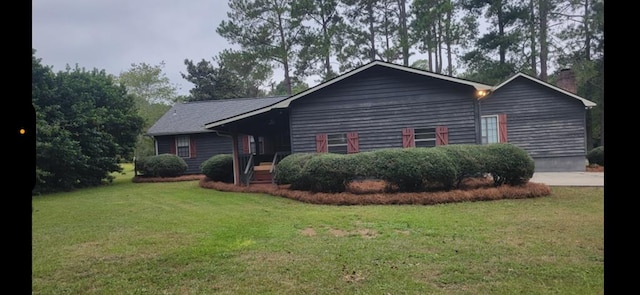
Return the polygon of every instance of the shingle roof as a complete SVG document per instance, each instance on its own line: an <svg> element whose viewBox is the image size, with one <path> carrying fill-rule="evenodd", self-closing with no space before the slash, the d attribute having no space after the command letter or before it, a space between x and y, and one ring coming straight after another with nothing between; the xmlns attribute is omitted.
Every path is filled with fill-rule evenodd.
<svg viewBox="0 0 640 295"><path fill-rule="evenodd" d="M240 114L232 118L221 119L221 120L207 122L206 127L211 128L248 117L263 113L275 108L287 108L291 102L321 89L374 67L384 67L435 78L471 86L479 90L488 90L492 88L490 85L488 85L464 79L457 78L424 70L395 64L378 60L375 60L341 75L298 93L281 100L281 101L276 104L249 112Z"/></svg>
<svg viewBox="0 0 640 295"><path fill-rule="evenodd" d="M593 107L597 105L594 102L590 101L556 86L549 83L523 73L517 73L505 81L493 87L490 91L495 91L509 83L519 77L523 77L555 90L565 94L582 102L585 107ZM491 99L486 97L483 99Z"/></svg>
<svg viewBox="0 0 640 295"><path fill-rule="evenodd" d="M288 97L286 96L279 96L277 97L251 98L218 100L182 103L176 104L157 121L153 126L149 128L146 134L152 136L179 134L189 134L207 132L213 132L203 127L207 123L222 120L233 117L262 108L276 103Z"/></svg>

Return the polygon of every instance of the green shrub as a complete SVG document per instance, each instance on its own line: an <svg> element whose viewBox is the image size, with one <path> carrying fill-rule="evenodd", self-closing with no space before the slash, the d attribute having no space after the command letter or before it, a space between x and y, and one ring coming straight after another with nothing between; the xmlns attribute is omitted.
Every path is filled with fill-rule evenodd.
<svg viewBox="0 0 640 295"><path fill-rule="evenodd" d="M229 183L234 183L233 166L233 156L230 154L219 154L213 156L206 160L200 165L200 169L203 174L207 177L214 181Z"/></svg>
<svg viewBox="0 0 640 295"><path fill-rule="evenodd" d="M373 169L375 173L374 177L384 180L392 186L395 186L399 191L408 192L424 191L426 185L432 186L436 185L448 189L453 185L456 175L454 164L444 151L432 148L391 148L374 151L375 155L373 162Z"/></svg>
<svg viewBox="0 0 640 295"><path fill-rule="evenodd" d="M436 148L416 148L418 155L418 160L420 161L423 172L423 180L428 187L440 187L446 190L452 188L456 178L457 172L455 164L451 158L444 150Z"/></svg>
<svg viewBox="0 0 640 295"><path fill-rule="evenodd" d="M447 154L452 161L456 171L456 187L460 186L461 182L467 178L479 177L483 175L485 171L483 171L484 165L482 159L482 150L483 146L472 144L453 144L451 145L445 145L436 147L436 149L441 149Z"/></svg>
<svg viewBox="0 0 640 295"><path fill-rule="evenodd" d="M331 153L324 153L309 159L306 163L302 172L306 181L308 181L309 189L314 192L336 193L345 191L348 183L354 178L354 173L352 168L347 159L351 156Z"/></svg>
<svg viewBox="0 0 640 295"><path fill-rule="evenodd" d="M309 190L309 182L304 177L303 170L308 160L320 154L314 153L296 153L294 154L290 154L279 161L275 168L275 182L278 184L291 184L290 189L305 190Z"/></svg>
<svg viewBox="0 0 640 295"><path fill-rule="evenodd" d="M519 185L527 183L533 175L535 169L535 165L534 161L528 153L522 149L514 145L506 143L495 143L483 146L483 153L486 164L484 170L493 177L494 185L499 186L504 184L513 185Z"/></svg>
<svg viewBox="0 0 640 295"><path fill-rule="evenodd" d="M587 153L587 159L590 165L599 165L604 167L604 146L601 146L594 148Z"/></svg>
<svg viewBox="0 0 640 295"><path fill-rule="evenodd" d="M370 178L375 176L375 170L373 164L376 156L375 152L369 151L365 152L361 152L353 154L349 154L345 159L347 163L345 164L351 167L354 177L365 178Z"/></svg>
<svg viewBox="0 0 640 295"><path fill-rule="evenodd" d="M161 154L159 155L146 157L138 161L139 165L136 169L138 169L142 174L146 176L159 177L173 177L181 175L187 170L188 166L186 162L182 158L172 154Z"/></svg>

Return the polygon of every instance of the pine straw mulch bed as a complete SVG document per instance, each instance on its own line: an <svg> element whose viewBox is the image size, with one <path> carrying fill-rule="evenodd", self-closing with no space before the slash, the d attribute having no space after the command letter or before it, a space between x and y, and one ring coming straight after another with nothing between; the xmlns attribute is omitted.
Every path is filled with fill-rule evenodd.
<svg viewBox="0 0 640 295"><path fill-rule="evenodd" d="M547 196L551 194L551 188L545 184L529 182L521 186L506 186L494 187L490 179L471 179L463 183L458 190L409 193L384 193L385 184L383 181L371 180L352 182L345 193L317 193L289 189L289 185L280 185L264 184L245 186L237 186L233 184L212 181L206 177L200 180L199 185L204 188L230 192L261 193L283 197L311 204L338 205L398 205L402 204L419 205L429 205L458 202L481 201L508 199L520 199Z"/></svg>
<svg viewBox="0 0 640 295"><path fill-rule="evenodd" d="M346 205L363 205L380 204L384 205L399 204L413 204L428 205L457 202L480 201L507 199L517 199L541 197L551 195L551 188L545 184L530 182L520 186L511 186L505 185L498 187L492 186L490 179L470 179L463 183L459 189L447 191L442 191L411 193L388 193L384 191L385 185L384 181L375 181L371 180L354 182L350 184L346 192L340 193L315 193L289 189L288 185L261 184L248 186L237 186L232 184L212 181L202 174L195 175L185 175L177 177L154 177L134 176L132 181L136 183L188 181L198 180L201 187L220 191L250 193L261 193L278 196L313 204ZM588 165L585 172L604 172L604 166L594 165Z"/></svg>

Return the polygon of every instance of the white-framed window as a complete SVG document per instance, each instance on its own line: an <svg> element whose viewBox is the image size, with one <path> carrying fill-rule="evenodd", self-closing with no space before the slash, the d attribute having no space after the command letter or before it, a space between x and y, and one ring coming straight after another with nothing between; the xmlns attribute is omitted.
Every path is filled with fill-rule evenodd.
<svg viewBox="0 0 640 295"><path fill-rule="evenodd" d="M414 131L414 136L415 147L435 147L436 145L436 128L416 128Z"/></svg>
<svg viewBox="0 0 640 295"><path fill-rule="evenodd" d="M177 136L176 139L176 150L177 154L179 157L188 158L190 157L190 137L187 135L183 135L181 136Z"/></svg>
<svg viewBox="0 0 640 295"><path fill-rule="evenodd" d="M262 136L258 137L258 151L256 152L255 137L253 136L249 136L250 146L250 152L253 154L264 154L264 139Z"/></svg>
<svg viewBox="0 0 640 295"><path fill-rule="evenodd" d="M347 154L348 149L347 144L347 137L346 133L338 133L336 134L328 134L327 137L327 148L329 153L332 153Z"/></svg>
<svg viewBox="0 0 640 295"><path fill-rule="evenodd" d="M492 115L490 116L481 116L481 143L484 144L499 143L498 116L496 115Z"/></svg>

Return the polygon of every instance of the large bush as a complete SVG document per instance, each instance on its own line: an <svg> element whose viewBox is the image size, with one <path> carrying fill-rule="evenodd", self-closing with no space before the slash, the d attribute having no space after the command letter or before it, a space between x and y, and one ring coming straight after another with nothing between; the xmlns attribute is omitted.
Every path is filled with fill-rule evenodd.
<svg viewBox="0 0 640 295"><path fill-rule="evenodd" d="M229 183L234 183L233 166L233 155L229 154L219 154L213 156L205 161L200 165L200 169L203 174L207 177L214 181Z"/></svg>
<svg viewBox="0 0 640 295"><path fill-rule="evenodd" d="M506 143L494 143L483 147L483 153L485 160L485 166L484 170L491 175L496 186L504 184L511 185L520 185L529 181L533 175L535 169L535 165L534 161L528 153L522 149L514 145Z"/></svg>
<svg viewBox="0 0 640 295"><path fill-rule="evenodd" d="M375 173L374 177L384 180L391 185L396 187L400 191L408 192L423 191L427 186L440 186L447 190L453 185L456 175L454 164L445 152L441 150L433 148L412 148L408 149L400 148L376 150L373 165Z"/></svg>
<svg viewBox="0 0 640 295"><path fill-rule="evenodd" d="M119 159L131 159L136 139L143 127L143 118L137 114L135 103L123 85L116 83L113 78L102 70L86 70L78 66L54 73L49 66L42 65L34 50L32 54L32 102L35 113L35 146L36 178L33 190L34 194L46 193L100 185L105 181L112 181L112 172L122 172Z"/></svg>
<svg viewBox="0 0 640 295"><path fill-rule="evenodd" d="M306 180L303 171L306 164L310 159L319 155L316 153L295 153L287 156L280 160L275 169L275 182L278 184L291 184L290 188L293 189L305 190L309 189L309 183L307 178Z"/></svg>
<svg viewBox="0 0 640 295"><path fill-rule="evenodd" d="M365 179L374 177L376 174L375 172L374 161L376 157L376 153L372 151L366 151L353 154L349 154L345 159L346 163L345 164L350 166L352 170L353 176L356 178L361 178Z"/></svg>
<svg viewBox="0 0 640 295"><path fill-rule="evenodd" d="M453 162L456 172L456 186L459 187L462 181L468 178L481 177L485 171L483 170L484 166L482 159L482 149L484 146L472 144L454 144L450 145L446 145L435 147L444 151Z"/></svg>
<svg viewBox="0 0 640 295"><path fill-rule="evenodd" d="M141 172L144 176L159 177L175 177L184 174L188 167L187 163L179 156L172 154L162 154L154 156L146 157L139 160L137 163L136 169Z"/></svg>
<svg viewBox="0 0 640 295"><path fill-rule="evenodd" d="M601 146L594 148L587 153L587 159L590 165L597 165L604 166L604 146Z"/></svg>
<svg viewBox="0 0 640 295"><path fill-rule="evenodd" d="M330 153L325 153L309 159L304 167L302 172L309 185L309 189L314 192L324 192L328 193L345 192L347 185L354 177L352 166L348 164L347 159L349 155L336 154Z"/></svg>

